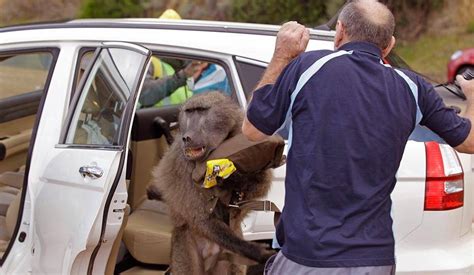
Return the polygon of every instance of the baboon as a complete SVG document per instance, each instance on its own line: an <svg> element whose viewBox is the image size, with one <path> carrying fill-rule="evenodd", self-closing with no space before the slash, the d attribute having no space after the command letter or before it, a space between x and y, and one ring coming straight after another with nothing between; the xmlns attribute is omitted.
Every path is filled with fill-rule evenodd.
<svg viewBox="0 0 474 275"><path fill-rule="evenodd" d="M242 240L241 223L248 211L228 207L223 198L229 199L234 194L239 194L243 200L259 199L268 193L271 182L271 172L267 170L250 174L234 173L221 184L210 189L206 189L193 181L192 174L197 162L205 160L211 152L225 140L240 133L243 119L243 113L238 106L227 97L218 92L210 92L205 94L193 96L182 106L179 116L179 135L153 172L153 180L147 191L150 198L161 199L168 204L174 227L172 234L171 269L172 274L241 274L245 272L245 267L225 260L230 256L240 255L259 263L264 263L274 252L261 244ZM217 189L219 194L216 200L216 193Z"/></svg>

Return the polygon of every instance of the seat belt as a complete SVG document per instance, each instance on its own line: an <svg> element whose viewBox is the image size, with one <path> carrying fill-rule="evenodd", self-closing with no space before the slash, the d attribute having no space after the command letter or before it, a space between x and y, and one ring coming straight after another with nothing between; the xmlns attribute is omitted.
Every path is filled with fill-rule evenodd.
<svg viewBox="0 0 474 275"><path fill-rule="evenodd" d="M266 212L274 212L274 225L276 226L279 220L281 215L281 211L280 210L272 201L266 200L246 200L248 201L244 201L238 202L234 204L229 204L228 207L233 208L237 208L241 210L261 211Z"/></svg>

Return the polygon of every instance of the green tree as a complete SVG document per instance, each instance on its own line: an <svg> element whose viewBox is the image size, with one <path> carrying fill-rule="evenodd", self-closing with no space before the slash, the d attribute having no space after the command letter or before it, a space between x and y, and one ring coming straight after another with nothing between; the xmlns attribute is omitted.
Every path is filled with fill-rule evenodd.
<svg viewBox="0 0 474 275"><path fill-rule="evenodd" d="M82 5L80 13L80 17L85 18L111 18L134 17L140 17L144 14L144 9L142 5L140 0L85 0Z"/></svg>
<svg viewBox="0 0 474 275"><path fill-rule="evenodd" d="M412 40L418 38L421 34L425 32L428 26L428 21L429 17L433 12L442 8L445 0L428 0L430 1L422 0L380 0L390 8L394 15L397 23L396 33L398 37L404 40Z"/></svg>
<svg viewBox="0 0 474 275"><path fill-rule="evenodd" d="M326 21L331 16L327 14L328 8L327 0L312 0L310 1L304 0L233 0L232 15L232 19L235 21L261 23L280 24L287 21L296 20L301 23L311 26L315 26Z"/></svg>

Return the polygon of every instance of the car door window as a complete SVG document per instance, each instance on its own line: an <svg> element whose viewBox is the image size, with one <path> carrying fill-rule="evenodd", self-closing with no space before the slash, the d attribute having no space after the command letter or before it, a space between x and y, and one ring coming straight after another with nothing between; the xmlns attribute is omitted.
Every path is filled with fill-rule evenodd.
<svg viewBox="0 0 474 275"><path fill-rule="evenodd" d="M36 114L48 76L51 71L51 66L55 55L52 51L46 50L35 52L13 52L10 54L0 54L0 173L5 171L18 169L25 164L27 151Z"/></svg>
<svg viewBox="0 0 474 275"><path fill-rule="evenodd" d="M10 97L42 90L44 87L51 63L53 58L51 53L46 52L44 53L32 53L8 55L0 57L0 100Z"/></svg>
<svg viewBox="0 0 474 275"><path fill-rule="evenodd" d="M35 114L37 109L42 92L52 63L53 57L52 52L40 52L34 53L12 54L0 55L0 123L5 122L26 116ZM21 109L18 105L24 105Z"/></svg>
<svg viewBox="0 0 474 275"><path fill-rule="evenodd" d="M70 121L64 141L67 144L108 146L123 145L123 137L121 136L125 112L130 96L137 87L140 73L146 58L138 53L118 48L105 48L99 50L93 55L85 55L81 63L81 70L85 72L90 72L84 74L80 88L80 92L76 94L75 109L70 119ZM92 67L88 66L93 62Z"/></svg>

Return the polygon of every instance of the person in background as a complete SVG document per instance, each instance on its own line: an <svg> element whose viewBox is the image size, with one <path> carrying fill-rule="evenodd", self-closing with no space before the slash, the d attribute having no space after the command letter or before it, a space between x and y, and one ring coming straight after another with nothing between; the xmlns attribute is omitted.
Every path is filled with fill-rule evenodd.
<svg viewBox="0 0 474 275"><path fill-rule="evenodd" d="M151 63L145 78L141 94L139 98L140 107L151 107L173 94L182 87L186 88L188 78L193 80L198 78L205 67L203 66L202 62L193 61L183 69L175 73L174 68L160 59L152 55Z"/></svg>
<svg viewBox="0 0 474 275"><path fill-rule="evenodd" d="M231 89L225 70L221 66L214 64L209 63L209 65L202 72L200 76L192 84L188 83L188 85L192 86L193 94L197 94L205 92L210 91L216 90L221 92L228 96L232 95L231 94Z"/></svg>

